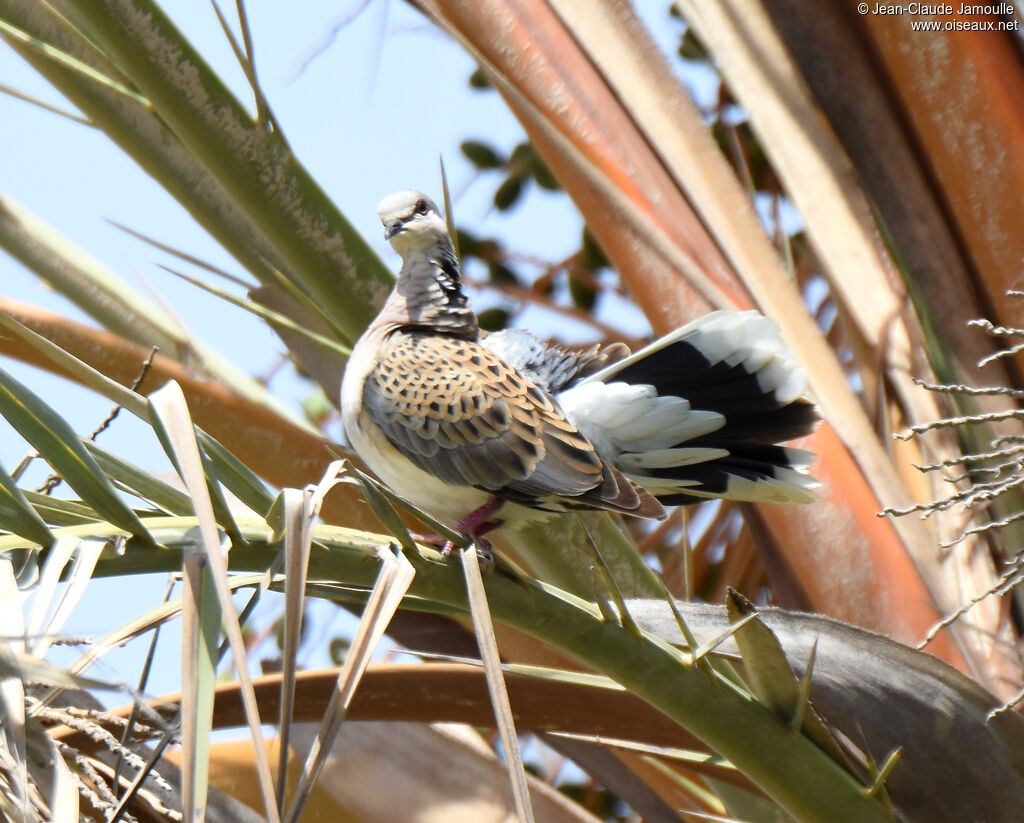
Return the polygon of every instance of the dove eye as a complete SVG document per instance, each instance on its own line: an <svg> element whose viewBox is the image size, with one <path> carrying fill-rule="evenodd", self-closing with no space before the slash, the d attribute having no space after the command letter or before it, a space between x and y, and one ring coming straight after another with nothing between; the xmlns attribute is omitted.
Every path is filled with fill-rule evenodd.
<svg viewBox="0 0 1024 823"><path fill-rule="evenodd" d="M429 211L429 207L427 203L424 199L419 199L415 205L414 210L415 214L425 215Z"/></svg>

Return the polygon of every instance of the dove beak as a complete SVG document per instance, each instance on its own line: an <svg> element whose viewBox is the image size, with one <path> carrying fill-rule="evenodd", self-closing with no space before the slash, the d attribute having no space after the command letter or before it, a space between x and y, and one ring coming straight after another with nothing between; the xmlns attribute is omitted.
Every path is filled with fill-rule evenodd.
<svg viewBox="0 0 1024 823"><path fill-rule="evenodd" d="M399 219L395 219L385 223L385 239L390 240L395 236L405 230L404 220Z"/></svg>

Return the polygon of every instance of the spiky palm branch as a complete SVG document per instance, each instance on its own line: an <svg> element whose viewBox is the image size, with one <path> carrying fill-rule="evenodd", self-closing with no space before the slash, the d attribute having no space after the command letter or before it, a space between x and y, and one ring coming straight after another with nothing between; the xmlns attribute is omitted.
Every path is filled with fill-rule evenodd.
<svg viewBox="0 0 1024 823"><path fill-rule="evenodd" d="M624 2L436 2L416 4L470 52L522 122L539 157L580 208L597 242L658 332L709 306L759 306L776 317L803 361L828 422L813 439L826 498L807 510L723 507L709 514L694 556L678 546L686 525L653 532L624 531L606 515L525 533L504 548L523 569L498 568L485 583L519 729L537 731L651 819L682 819L681 807L743 817L766 816L765 796L800 820L1001 819L1023 792L1020 718L953 668L881 638L814 617L755 616L742 596L730 593L726 613L672 601L635 546L684 571L677 593L770 586L779 605L805 607L915 643L962 601L998 582L997 563L1014 556L1010 514L991 550L940 554L937 535L918 522L878 520L882 504L903 506L914 496L902 453L890 454L887 430L939 416L910 378L933 370L944 383L971 382L979 348L959 331L974 305L1003 307L995 286L1020 249L981 230L999 220L1006 179L1021 172L1003 153L997 182L981 190L966 162L932 133L941 101L921 92L923 69L902 59L905 33L877 17L851 22L839 1L792 15L779 3L682 4L688 23L743 106L785 193L802 213L817 263L787 269L706 124ZM75 819L126 805L141 819L168 819L174 803L192 820L206 804L213 723L274 721L284 744L302 737L291 722L323 717L331 689L294 671L303 593L372 605L337 692L348 696L393 608L461 617L467 608L462 571L414 546L391 502L322 434L28 215L6 202L0 209L2 244L96 319L103 330L6 302L0 346L6 354L69 376L150 425L180 475L175 485L74 433L52 405L5 374L0 382L0 410L74 492L74 500L20 490L14 472L0 474L0 593L10 629L3 659L3 812L13 819ZM146 0L65 0L55 8L21 0L1 0L0 34L87 117L179 200L253 278L247 306L275 324L299 361L331 394L346 343L356 338L388 288L386 269L294 157L256 84L248 37L236 46L257 100L255 116L239 103L159 8ZM158 743L142 751L155 762L177 734L183 739L180 797L125 793L140 772L115 745L101 756L98 727L116 727L113 715L75 724L50 707L102 685L82 674L95 655L180 613L185 629L181 702L130 726ZM46 610L59 576L68 579L68 606L92 576L173 570L182 572L183 593L93 647L67 672L41 660L67 609ZM490 721L490 703L476 669L430 664L368 670L355 701L333 700L329 718ZM1004 697L1016 692L1016 624L997 606L982 604L972 625L957 620L933 638L928 650ZM240 623L228 590L285 590L285 675L253 684L247 677ZM1024 75L1001 40L982 46L943 34L941 45L986 59L962 105L998 97ZM404 615L389 631L415 648L450 653L465 646L463 624ZM260 813L294 812L260 745L252 748ZM477 756L464 742L433 738L436 785ZM839 318L826 335L805 307L801 278L814 274ZM982 153L1013 144L1013 119L998 105L984 118ZM589 819L581 807L560 805L534 783L534 806L552 819ZM852 89L881 125L866 134L842 102ZM231 654L240 680L215 698L217 663ZM940 704L960 721L935 738L932 714ZM20 626L18 588L35 588L37 605ZM847 739L839 745L807 703L807 694ZM749 160L751 146L719 122L737 157ZM244 815L214 791L210 814ZM712 571L704 549L724 545L726 560ZM887 184L898 159L902 188ZM910 214L929 225L927 244Z"/></svg>

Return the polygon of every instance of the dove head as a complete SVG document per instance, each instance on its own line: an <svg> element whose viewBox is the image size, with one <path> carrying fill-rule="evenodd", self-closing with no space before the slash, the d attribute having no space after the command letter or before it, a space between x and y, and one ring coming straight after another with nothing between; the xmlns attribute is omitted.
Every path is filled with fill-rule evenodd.
<svg viewBox="0 0 1024 823"><path fill-rule="evenodd" d="M391 296L378 318L378 322L430 328L473 339L479 336L479 326L462 289L459 265L446 224L433 201L421 192L409 190L396 193L384 199L378 208L378 216L385 228L385 236L404 261Z"/></svg>
<svg viewBox="0 0 1024 823"><path fill-rule="evenodd" d="M396 251L404 257L409 251L429 249L448 239L447 226L434 202L420 191L406 190L387 196L378 206L378 216L385 228L385 237Z"/></svg>

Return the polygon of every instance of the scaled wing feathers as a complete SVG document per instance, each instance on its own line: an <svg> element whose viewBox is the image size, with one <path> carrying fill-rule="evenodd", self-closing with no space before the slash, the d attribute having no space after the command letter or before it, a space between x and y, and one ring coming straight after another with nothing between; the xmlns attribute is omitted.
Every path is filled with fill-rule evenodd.
<svg viewBox="0 0 1024 823"><path fill-rule="evenodd" d="M588 348L571 348L543 341L528 331L520 329L507 329L487 335L481 342L484 346L497 354L550 394L555 395L562 390L620 360L630 354L628 347L618 342L605 346L595 345Z"/></svg>
<svg viewBox="0 0 1024 823"><path fill-rule="evenodd" d="M637 513L638 509L657 507L645 516L660 514L661 505L644 494L643 500L631 482L604 461L545 392L492 351L474 341L407 330L395 330L382 343L377 367L369 374L364 387L364 406L391 443L413 463L453 485L471 485L524 503L556 506L554 497L571 498L561 504L595 506Z"/></svg>

